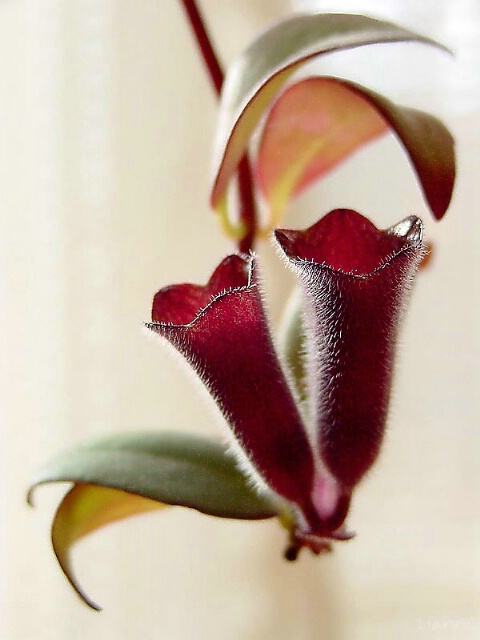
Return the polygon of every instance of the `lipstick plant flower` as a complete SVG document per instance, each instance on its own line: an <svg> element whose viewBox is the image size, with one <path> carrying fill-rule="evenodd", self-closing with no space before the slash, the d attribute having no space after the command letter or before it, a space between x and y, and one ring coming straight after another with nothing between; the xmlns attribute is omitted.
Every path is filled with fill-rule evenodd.
<svg viewBox="0 0 480 640"><path fill-rule="evenodd" d="M266 31L234 62L225 79L195 1L182 1L215 88L221 97L211 202L237 249L221 260L206 284L176 284L161 288L153 299L152 317L145 327L181 354L204 385L223 416L227 438L215 440L165 431L116 435L65 452L44 467L36 476L28 497L39 483L67 481L73 483L57 508L52 527L52 544L61 567L77 593L93 608L99 608L80 587L70 564L69 551L74 543L105 524L139 513L172 505L189 507L211 516L252 520L277 518L288 533L284 556L293 561L304 547L318 555L355 536L346 523L355 489L379 455L387 419L397 338L411 286L425 252L422 221L413 214L382 231L358 212L340 207L321 217L305 230L277 228L290 199L368 142L390 130L402 145L434 218L441 219L450 203L455 175L453 138L443 124L430 114L397 105L369 89L340 78L315 77L287 82L304 62L328 52L383 42L416 42L443 48L435 42L391 24L363 16L313 13L294 16ZM284 263L296 274L302 303L292 316L281 353L273 336L262 292L261 268L254 244L267 235L272 238ZM251 135L264 117L255 154L251 150ZM262 201L268 220L260 224L257 206ZM230 183L235 176L239 197L232 198ZM233 216L232 202L239 203Z"/></svg>

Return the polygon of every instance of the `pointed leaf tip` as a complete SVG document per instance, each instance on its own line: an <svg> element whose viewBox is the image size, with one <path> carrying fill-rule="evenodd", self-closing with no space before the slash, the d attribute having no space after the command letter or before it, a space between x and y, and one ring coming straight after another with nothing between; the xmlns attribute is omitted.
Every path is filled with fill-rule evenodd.
<svg viewBox="0 0 480 640"><path fill-rule="evenodd" d="M91 608L97 611L103 610L95 601L91 599L81 586L74 572L71 560L71 550L74 545L89 534L107 525L134 515L160 509L165 506L158 502L119 490L94 485L76 484L64 497L55 514L51 532L52 545L59 564L65 576L79 597Z"/></svg>
<svg viewBox="0 0 480 640"><path fill-rule="evenodd" d="M269 518L278 514L278 508L267 495L260 495L249 483L223 445L198 436L167 432L149 432L116 436L100 440L71 450L56 458L39 473L27 496L32 505L34 489L40 484L69 481L76 483L62 500L55 515L52 527L52 544L61 568L75 591L87 605L96 610L101 609L86 593L79 584L71 565L70 550L74 544L89 534L113 522L141 513L162 508L167 504L190 507L206 514L220 517L255 520Z"/></svg>

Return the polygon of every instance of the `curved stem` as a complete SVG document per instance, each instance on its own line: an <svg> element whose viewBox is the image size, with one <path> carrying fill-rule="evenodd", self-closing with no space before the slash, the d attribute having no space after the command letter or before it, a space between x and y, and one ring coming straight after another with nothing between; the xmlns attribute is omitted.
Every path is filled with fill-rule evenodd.
<svg viewBox="0 0 480 640"><path fill-rule="evenodd" d="M252 172L249 158L247 152L240 162L237 173L238 179L239 203L239 218L247 230L245 235L238 243L239 251L247 253L253 249L257 228L257 217ZM224 74L204 21L195 0L181 0L184 9L193 32L204 62L217 95L220 96L224 78Z"/></svg>

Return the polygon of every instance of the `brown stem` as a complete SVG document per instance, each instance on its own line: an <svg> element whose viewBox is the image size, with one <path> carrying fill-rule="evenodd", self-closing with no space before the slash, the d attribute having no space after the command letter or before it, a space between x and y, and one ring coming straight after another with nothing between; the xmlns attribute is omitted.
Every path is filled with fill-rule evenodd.
<svg viewBox="0 0 480 640"><path fill-rule="evenodd" d="M253 249L257 226L257 219L253 180L248 153L246 153L240 162L238 168L239 218L246 228L246 234L238 243L239 251L247 253ZM196 0L181 0L182 4L195 37L202 56L217 95L220 96L224 78L224 74L202 16L197 6Z"/></svg>

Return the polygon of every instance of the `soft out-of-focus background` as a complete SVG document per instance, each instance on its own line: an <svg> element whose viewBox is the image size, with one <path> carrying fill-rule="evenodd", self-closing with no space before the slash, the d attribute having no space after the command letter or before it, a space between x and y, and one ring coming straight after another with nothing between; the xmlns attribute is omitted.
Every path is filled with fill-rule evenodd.
<svg viewBox="0 0 480 640"><path fill-rule="evenodd" d="M434 111L446 120L458 139L459 179L451 209L441 225L431 221L401 149L389 138L364 151L303 198L291 210L287 224L300 227L334 206L353 206L385 227L414 212L423 216L436 248L430 268L419 276L403 334L388 435L382 459L359 490L349 522L359 537L327 558L302 557L294 566L282 561L283 533L276 524L222 522L177 508L107 528L79 546L74 555L83 585L106 609L100 616L81 606L57 568L49 546L48 528L60 488L39 491L35 512L24 506L24 492L37 466L63 448L92 437L126 430L165 428L218 434L216 422L182 369L141 331L154 291L170 282L204 281L217 261L230 249L207 207L211 139L215 121L215 102L178 4L173 0L4 0L0 5L0 266L1 422L0 637L6 640L61 639L277 640L447 638L471 639L480 637L480 548L479 311L480 191L478 175L480 148L480 7L477 0L396 2L392 0L317 2L206 0L200 2L226 63L264 26L295 8L359 11L386 17L443 40L458 52L456 61L414 45L391 45L324 59L314 70L354 78L411 105ZM262 249L273 316L277 320L287 277L269 246Z"/></svg>

